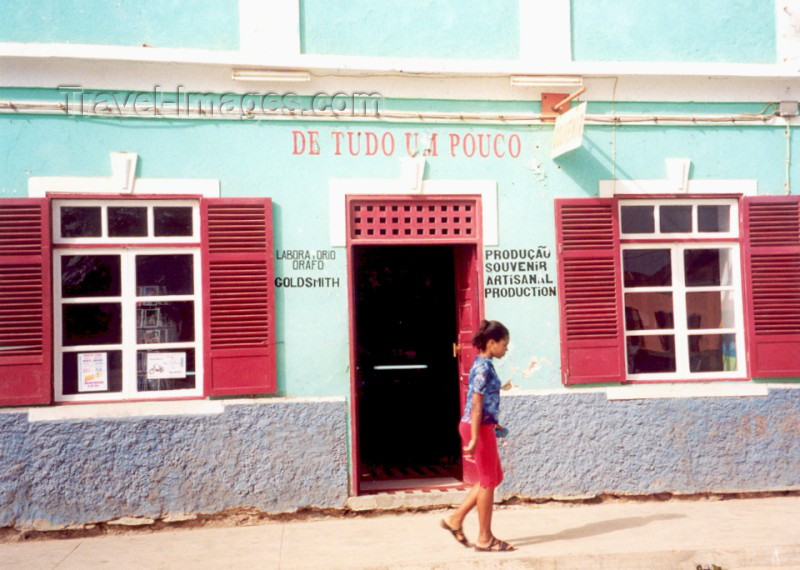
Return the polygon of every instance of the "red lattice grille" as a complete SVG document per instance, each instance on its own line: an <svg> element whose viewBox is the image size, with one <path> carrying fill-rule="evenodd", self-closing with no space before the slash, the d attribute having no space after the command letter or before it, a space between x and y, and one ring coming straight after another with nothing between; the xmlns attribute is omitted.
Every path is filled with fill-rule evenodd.
<svg viewBox="0 0 800 570"><path fill-rule="evenodd" d="M598 204L596 205L563 205L562 210L562 251L569 251L595 249L602 249L606 250L614 247L615 242L613 218L613 204Z"/></svg>
<svg viewBox="0 0 800 570"><path fill-rule="evenodd" d="M409 198L393 200L353 200L350 204L350 236L353 241L363 240L402 239L449 241L474 241L478 236L477 204L475 200L465 199L440 200L432 201Z"/></svg>
<svg viewBox="0 0 800 570"><path fill-rule="evenodd" d="M43 321L44 301L43 297L45 293L41 265L18 265L0 267L0 340L0 357L42 355L44 339Z"/></svg>
<svg viewBox="0 0 800 570"><path fill-rule="evenodd" d="M42 255L42 214L40 205L6 206L0 209L0 255Z"/></svg>
<svg viewBox="0 0 800 570"><path fill-rule="evenodd" d="M753 297L754 325L757 334L762 335L800 333L800 254L762 254L753 253L751 257L751 273Z"/></svg>
<svg viewBox="0 0 800 570"><path fill-rule="evenodd" d="M798 202L758 203L752 203L749 208L749 235L751 247L769 247L792 246L800 245L800 214Z"/></svg>
<svg viewBox="0 0 800 570"><path fill-rule="evenodd" d="M239 205L228 204L209 207L208 219L209 245L209 253L218 253L263 252L267 237L268 229L266 223L264 206L257 204Z"/></svg>
<svg viewBox="0 0 800 570"><path fill-rule="evenodd" d="M617 338L619 329L617 308L618 304L615 283L615 264L613 259L574 259L567 258L563 259L564 301L566 336L568 340Z"/></svg>

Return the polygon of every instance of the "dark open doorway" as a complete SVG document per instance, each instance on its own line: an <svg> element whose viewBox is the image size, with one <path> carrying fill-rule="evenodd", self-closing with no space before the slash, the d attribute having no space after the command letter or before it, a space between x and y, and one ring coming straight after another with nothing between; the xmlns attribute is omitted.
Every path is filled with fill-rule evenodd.
<svg viewBox="0 0 800 570"><path fill-rule="evenodd" d="M453 344L457 339L456 246L420 245L353 246L355 318L357 434L359 462L359 489L366 492L382 490L455 484L461 475L461 447L456 428L460 413L458 364L453 352Z"/></svg>

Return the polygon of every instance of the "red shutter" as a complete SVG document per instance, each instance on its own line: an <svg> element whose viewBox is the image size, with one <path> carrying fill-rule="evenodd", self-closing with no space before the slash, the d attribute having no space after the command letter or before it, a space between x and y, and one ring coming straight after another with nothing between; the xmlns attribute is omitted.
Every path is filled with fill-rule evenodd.
<svg viewBox="0 0 800 570"><path fill-rule="evenodd" d="M202 201L204 293L205 391L208 396L268 394L276 392L276 373L274 327L272 210L270 199L243 199L206 199Z"/></svg>
<svg viewBox="0 0 800 570"><path fill-rule="evenodd" d="M800 198L793 196L781 197L752 197L744 199L745 243L745 284L749 339L749 361L752 378L769 378L800 377Z"/></svg>
<svg viewBox="0 0 800 570"><path fill-rule="evenodd" d="M52 399L52 350L50 220L48 202L44 199L1 199L0 204L0 406L50 404Z"/></svg>
<svg viewBox="0 0 800 570"><path fill-rule="evenodd" d="M622 320L618 218L615 201L611 199L565 199L556 201L556 212L561 340L562 380L565 385L621 382L625 379L624 335Z"/></svg>

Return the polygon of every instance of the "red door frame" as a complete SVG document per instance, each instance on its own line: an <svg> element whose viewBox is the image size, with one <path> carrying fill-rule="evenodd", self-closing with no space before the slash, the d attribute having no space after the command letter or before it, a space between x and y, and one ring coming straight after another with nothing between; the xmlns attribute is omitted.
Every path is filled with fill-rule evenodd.
<svg viewBox="0 0 800 570"><path fill-rule="evenodd" d="M360 467L356 381L355 289L354 285L353 246L400 245L429 245L474 246L476 250L478 321L484 316L482 245L482 205L480 196L472 195L347 195L345 212L346 218L346 235L349 339L350 385L350 449L351 453L350 494L355 497L360 495L359 481ZM428 238L402 234L353 238L352 225L352 202L363 200L386 203L402 201L415 205L435 205L442 202L457 200L466 200L474 204L475 230L471 237L456 236ZM474 323L476 330L479 323Z"/></svg>

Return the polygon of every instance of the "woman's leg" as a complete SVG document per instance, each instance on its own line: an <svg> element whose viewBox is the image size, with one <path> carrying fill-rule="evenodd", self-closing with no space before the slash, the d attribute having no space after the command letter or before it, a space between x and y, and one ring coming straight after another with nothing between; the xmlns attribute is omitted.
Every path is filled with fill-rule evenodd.
<svg viewBox="0 0 800 570"><path fill-rule="evenodd" d="M492 514L493 510L494 487L480 487L477 496L477 506L479 522L479 534L476 543L479 546L485 547L489 545L493 537L491 529Z"/></svg>
<svg viewBox="0 0 800 570"><path fill-rule="evenodd" d="M447 523L451 528L456 529L462 528L464 519L476 504L480 488L480 484L476 483L470 490L462 503L452 515L448 518Z"/></svg>

